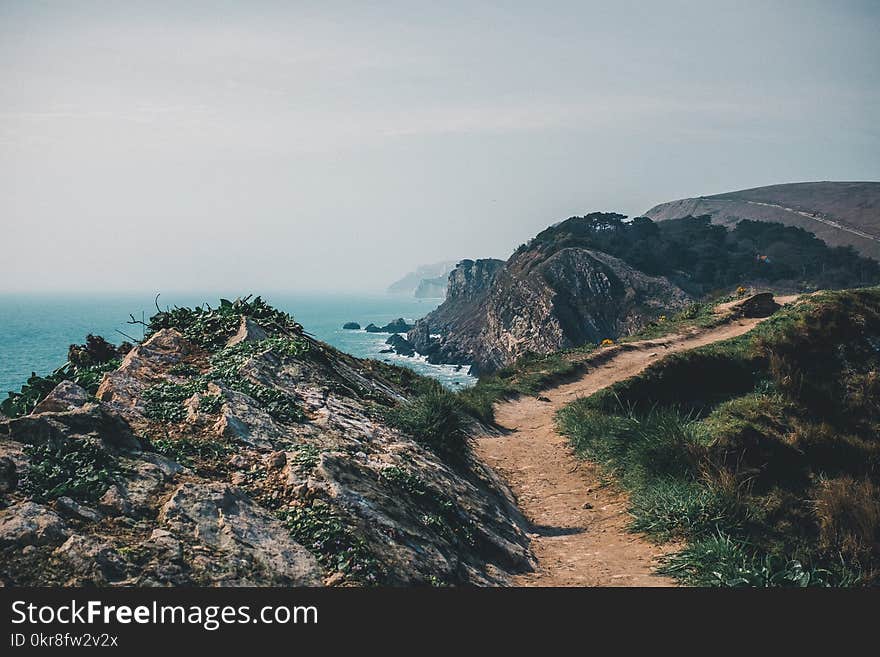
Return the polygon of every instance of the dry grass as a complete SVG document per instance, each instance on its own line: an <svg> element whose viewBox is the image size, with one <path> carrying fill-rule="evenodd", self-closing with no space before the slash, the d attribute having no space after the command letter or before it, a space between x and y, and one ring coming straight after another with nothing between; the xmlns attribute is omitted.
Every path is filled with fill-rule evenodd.
<svg viewBox="0 0 880 657"><path fill-rule="evenodd" d="M880 545L880 487L868 479L855 479L849 476L843 476L836 478L822 480L817 487L814 503L815 514L819 524L819 542L822 549L830 553L838 552L846 557L857 559L876 551Z"/></svg>

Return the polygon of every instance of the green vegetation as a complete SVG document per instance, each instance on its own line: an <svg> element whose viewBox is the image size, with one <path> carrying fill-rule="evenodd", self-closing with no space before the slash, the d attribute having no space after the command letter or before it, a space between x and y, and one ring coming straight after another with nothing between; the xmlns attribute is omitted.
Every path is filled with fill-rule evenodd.
<svg viewBox="0 0 880 657"><path fill-rule="evenodd" d="M340 572L353 580L363 584L374 585L382 583L387 575L385 567L373 555L365 541L358 535L358 531L347 524L330 505L321 500L315 499L279 512L279 516L285 523L294 539L315 554L321 565L330 570Z"/></svg>
<svg viewBox="0 0 880 657"><path fill-rule="evenodd" d="M422 510L421 520L422 524L450 542L472 546L476 545L476 538L473 522L457 509L452 500L442 493L431 489L423 479L413 472L401 467L393 466L382 471L381 478L395 490L405 494Z"/></svg>
<svg viewBox="0 0 880 657"><path fill-rule="evenodd" d="M0 405L0 412L9 417L18 417L30 413L38 403L44 399L58 384L65 380L71 381L82 387L93 396L96 392L104 373L117 369L121 361L116 358L103 363L86 366L76 366L69 362L44 377L33 373L19 393L9 392L7 397Z"/></svg>
<svg viewBox="0 0 880 657"><path fill-rule="evenodd" d="M226 441L205 439L185 436L174 438L154 438L147 441L152 450L157 453L168 457L182 465L190 467L199 468L226 457L234 451L234 447Z"/></svg>
<svg viewBox="0 0 880 657"><path fill-rule="evenodd" d="M43 502L66 496L82 501L93 502L99 499L106 491L119 469L115 458L98 443L87 439L66 439L58 441L49 441L25 446L25 451L29 459L28 465L22 489L37 502Z"/></svg>
<svg viewBox="0 0 880 657"><path fill-rule="evenodd" d="M880 562L880 335L880 287L818 294L774 315L745 336L664 358L640 374L571 404L558 414L559 425L579 454L596 462L630 494L634 528L664 540L672 537L687 540L687 548L670 558L662 570L689 583L704 585L834 585L877 582Z"/></svg>
<svg viewBox="0 0 880 657"><path fill-rule="evenodd" d="M212 308L207 304L190 308L176 307L159 312L150 319L147 326L147 337L162 329L171 328L178 330L189 340L210 350L214 350L223 346L231 335L235 333L239 327L242 316L249 317L268 332L283 334L301 334L302 328L290 315L271 306L259 297L253 299L249 296L231 301L222 298L217 308Z"/></svg>
<svg viewBox="0 0 880 657"><path fill-rule="evenodd" d="M456 394L445 389L437 382L432 389L414 398L387 411L387 418L392 425L411 435L417 441L444 458L454 460L462 459L468 451L467 429L470 422L468 416Z"/></svg>
<svg viewBox="0 0 880 657"><path fill-rule="evenodd" d="M649 274L665 276L687 291L699 295L718 289L727 288L745 281L786 282L811 290L822 288L843 288L880 283L880 263L860 257L849 247L830 247L806 230L769 222L743 220L731 230L711 223L708 216L686 218L657 222L641 217L625 223L625 216L611 213L595 213L582 217L573 217L541 232L518 252L530 249L551 253L567 247L596 249L620 258L636 268Z"/></svg>
<svg viewBox="0 0 880 657"><path fill-rule="evenodd" d="M298 336L289 337L274 337L254 342L243 342L220 350L210 357L211 370L207 378L221 382L232 389L250 396L265 410L278 420L294 422L302 421L304 416L294 399L279 390L252 381L242 376L240 370L254 355L270 350L281 356L296 357L305 354L309 349L309 343L305 338Z"/></svg>
<svg viewBox="0 0 880 657"><path fill-rule="evenodd" d="M143 392L143 397L145 404L144 414L147 418L167 422L182 422L186 417L187 413L184 402L198 392L202 392L208 383L202 379L198 378L183 384L179 384L171 382L165 382L152 386Z"/></svg>

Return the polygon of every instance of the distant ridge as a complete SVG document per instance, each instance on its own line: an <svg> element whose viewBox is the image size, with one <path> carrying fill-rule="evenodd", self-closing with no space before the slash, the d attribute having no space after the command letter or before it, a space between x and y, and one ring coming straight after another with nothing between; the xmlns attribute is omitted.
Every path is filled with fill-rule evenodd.
<svg viewBox="0 0 880 657"><path fill-rule="evenodd" d="M862 255L880 261L880 182L830 182L826 181L780 184L713 195L682 199L661 204L650 209L643 215L657 221L703 215L712 216L712 223L731 226L744 219L773 222L799 227L814 234L831 246L851 246Z"/></svg>
<svg viewBox="0 0 880 657"><path fill-rule="evenodd" d="M419 266L415 271L409 273L389 286L386 291L391 295L414 296L418 298L435 297L445 297L446 277L455 268L457 261L445 261L442 262Z"/></svg>

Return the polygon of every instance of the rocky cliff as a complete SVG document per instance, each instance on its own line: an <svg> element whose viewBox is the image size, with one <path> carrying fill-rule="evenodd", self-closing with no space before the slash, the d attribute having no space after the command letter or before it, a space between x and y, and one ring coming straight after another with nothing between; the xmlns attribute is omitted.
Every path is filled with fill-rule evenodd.
<svg viewBox="0 0 880 657"><path fill-rule="evenodd" d="M504 264L499 261L465 261L451 274L447 301L416 324L408 337L418 351L440 362L471 363L475 372L491 371L508 364L527 352L548 353L569 347L616 337L635 331L665 312L681 308L691 300L689 296L664 278L648 276L618 259L601 252L580 248L545 249L536 247L521 249ZM481 262L491 262L491 266L477 266Z"/></svg>
<svg viewBox="0 0 880 657"><path fill-rule="evenodd" d="M0 576L4 585L236 585L495 584L532 565L522 521L504 485L467 453L453 460L389 422L391 410L413 398L426 383L410 371L350 357L308 337L290 317L257 301L226 303L218 309L174 309L152 318L149 339L108 364L97 388L87 391L90 370L63 370L63 379L33 407L34 398L16 397L5 408L19 417L0 418Z"/></svg>

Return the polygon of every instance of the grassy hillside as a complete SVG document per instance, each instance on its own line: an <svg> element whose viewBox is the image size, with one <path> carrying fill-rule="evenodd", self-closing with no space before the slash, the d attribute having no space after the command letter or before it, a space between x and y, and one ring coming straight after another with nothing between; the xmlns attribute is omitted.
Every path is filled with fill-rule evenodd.
<svg viewBox="0 0 880 657"><path fill-rule="evenodd" d="M656 222L690 216L708 215L712 217L712 223L731 227L742 220L754 220L762 222L772 222L805 229L831 246L851 246L861 255L880 260L880 182L813 182L774 185L714 195L682 199L657 205L644 213Z"/></svg>
<svg viewBox="0 0 880 657"><path fill-rule="evenodd" d="M686 541L686 547L668 560L662 569L688 583L702 585L840 585L877 583L880 551L880 288L818 293L779 313L742 337L665 358L642 373L568 406L558 416L559 425L580 455L600 463L610 477L630 492L634 528L663 540L673 538Z"/></svg>
<svg viewBox="0 0 880 657"><path fill-rule="evenodd" d="M541 232L518 252L534 248L548 256L563 248L576 247L599 250L622 259L635 268L654 276L664 276L683 289L697 296L744 283L754 283L807 291L880 284L880 263L858 256L851 248L831 248L804 229L757 221L742 221L730 230L711 223L709 217L688 217L658 222L641 216L628 223L621 214L595 213L582 217L573 217Z"/></svg>

